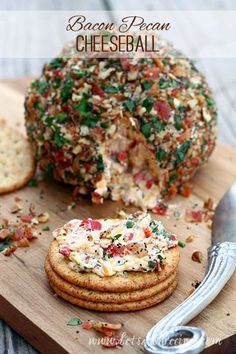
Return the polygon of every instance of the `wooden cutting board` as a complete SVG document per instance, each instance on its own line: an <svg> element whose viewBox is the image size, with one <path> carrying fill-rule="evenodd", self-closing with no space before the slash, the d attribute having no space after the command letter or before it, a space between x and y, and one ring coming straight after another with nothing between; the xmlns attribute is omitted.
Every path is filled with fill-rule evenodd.
<svg viewBox="0 0 236 354"><path fill-rule="evenodd" d="M100 313L92 311L87 311L69 304L54 296L48 285L44 271L44 261L49 244L52 238L50 232L42 232L38 239L32 242L31 248L19 249L10 257L0 256L0 317L4 320L42 353L89 353L94 352L102 354L103 350L99 345L88 343L91 338L99 338L93 332L84 330L80 327L70 327L66 325L70 318L79 316L82 320L89 319L123 323L124 336L127 340L121 353L144 353L141 343L149 329L160 319L184 300L188 295L193 283L202 279L205 271L207 255L207 249L210 245L210 230L204 222L198 225L186 223L183 218L178 221L172 216L160 218L168 230L178 235L180 240L184 240L191 235L195 236L194 241L181 250L181 256L178 287L175 293L163 303L146 310L128 313ZM67 207L72 201L70 192L63 185L42 182L38 188L27 187L17 192L0 197L0 216L14 218L8 211L13 204L16 195L22 198L23 209L26 213L31 203L35 204L38 211L49 212L50 216L49 226L51 230L74 218L94 217L94 218L115 216L116 212L123 205L115 202L106 202L101 206L97 206L85 201L80 202L74 209L68 211ZM207 166L203 167L193 181L194 191L189 199L178 197L170 203L174 209L184 210L188 207L192 208L196 204L196 208L201 208L204 201L210 196L217 203L227 189L236 179L236 151L219 143ZM236 278L235 274L212 304L191 322L191 325L205 328L207 336L207 346L211 346L216 342L230 336L235 333L236 325L236 304L235 300ZM24 90L28 80L0 82L0 115L4 116L13 125L23 129L23 98ZM191 256L194 250L199 250L203 252L204 260L202 264L196 263L191 260ZM107 349L106 354L113 351Z"/></svg>

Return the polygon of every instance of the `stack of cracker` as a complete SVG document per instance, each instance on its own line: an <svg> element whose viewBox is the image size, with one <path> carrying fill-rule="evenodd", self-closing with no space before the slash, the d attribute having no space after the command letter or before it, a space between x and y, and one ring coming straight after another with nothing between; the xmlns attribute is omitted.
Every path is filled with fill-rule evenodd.
<svg viewBox="0 0 236 354"><path fill-rule="evenodd" d="M177 275L179 259L179 252L175 235L169 235L160 222L151 219L149 214L139 213L129 215L126 219L72 220L61 228L54 231L55 240L51 243L45 263L45 268L50 285L57 295L73 304L92 310L103 311L129 311L140 310L154 305L164 300L172 294L177 285Z"/></svg>

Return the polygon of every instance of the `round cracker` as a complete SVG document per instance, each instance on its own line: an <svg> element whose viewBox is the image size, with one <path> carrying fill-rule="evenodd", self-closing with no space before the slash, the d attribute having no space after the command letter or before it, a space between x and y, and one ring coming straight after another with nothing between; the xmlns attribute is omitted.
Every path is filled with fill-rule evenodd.
<svg viewBox="0 0 236 354"><path fill-rule="evenodd" d="M83 272L76 272L68 267L68 262L64 256L59 253L58 248L58 244L55 239L50 246L48 256L49 261L53 270L69 283L88 289L99 291L116 292L126 292L145 289L160 283L169 277L177 269L179 261L179 251L178 247L174 247L166 252L166 260L165 265L161 271L146 272L128 272L124 275L117 275L106 277L100 277L93 273Z"/></svg>
<svg viewBox="0 0 236 354"><path fill-rule="evenodd" d="M30 179L32 178L35 172L35 160L32 153L32 149L29 143L24 135L12 128L8 126L4 120L0 120L0 163L1 167L0 172L0 194L11 192L15 191L27 184Z"/></svg>
<svg viewBox="0 0 236 354"><path fill-rule="evenodd" d="M173 293L177 286L178 282L176 278L169 288L162 291L155 295L143 300L139 301L133 301L120 304L96 302L80 299L72 296L60 290L54 285L50 284L52 288L58 296L69 302L73 304L90 310L110 312L116 311L132 311L141 310L155 305L163 301L167 298Z"/></svg>
<svg viewBox="0 0 236 354"><path fill-rule="evenodd" d="M115 304L142 300L152 296L170 287L172 283L173 283L177 276L177 272L176 271L171 274L169 278L158 284L149 288L142 290L138 290L130 292L115 293L107 292L102 292L85 289L74 285L67 282L54 272L47 258L45 264L45 270L47 274L50 284L57 288L57 289L74 297L94 302L117 303Z"/></svg>

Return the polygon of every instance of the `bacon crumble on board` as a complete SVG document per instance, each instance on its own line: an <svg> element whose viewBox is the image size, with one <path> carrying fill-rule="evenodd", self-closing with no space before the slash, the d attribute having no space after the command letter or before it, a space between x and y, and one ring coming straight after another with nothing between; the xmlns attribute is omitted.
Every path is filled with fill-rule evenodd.
<svg viewBox="0 0 236 354"><path fill-rule="evenodd" d="M37 215L34 204L30 204L29 209L29 214L24 214L23 207L18 203L17 208L15 204L9 209L10 213L16 214L17 222L10 221L4 217L0 223L0 252L6 256L10 255L19 247L30 247L30 241L38 237L39 233L37 229L38 225L45 223L49 220L49 214L45 212ZM15 201L18 202L22 201L20 197L15 196ZM43 231L48 231L50 230L48 226L44 226Z"/></svg>
<svg viewBox="0 0 236 354"><path fill-rule="evenodd" d="M103 347L110 348L119 348L123 346L122 342L121 337L117 335L117 332L122 328L122 324L118 323L111 323L99 321L95 321L89 320L83 321L79 318L71 318L67 323L68 326L75 326L82 325L83 330L89 330L93 329L94 330L98 333L102 335L101 339L99 342Z"/></svg>
<svg viewBox="0 0 236 354"><path fill-rule="evenodd" d="M193 209L186 209L185 214L185 221L190 222L200 223L203 222L207 222L211 221L214 214L214 209L215 207L212 198L209 197L206 201L204 201L202 209L197 210Z"/></svg>

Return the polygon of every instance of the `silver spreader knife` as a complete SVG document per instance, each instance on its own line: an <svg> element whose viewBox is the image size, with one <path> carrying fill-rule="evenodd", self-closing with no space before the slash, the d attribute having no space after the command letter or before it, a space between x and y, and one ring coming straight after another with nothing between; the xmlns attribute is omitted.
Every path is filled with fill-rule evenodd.
<svg viewBox="0 0 236 354"><path fill-rule="evenodd" d="M213 218L212 233L212 245L208 252L208 267L204 278L200 285L188 298L151 328L146 337L144 346L148 353L162 354L166 353L183 354L195 354L199 353L205 348L206 336L203 329L188 326L184 326L209 305L219 293L235 271L236 265L236 183L234 183L221 200L217 207Z"/></svg>

